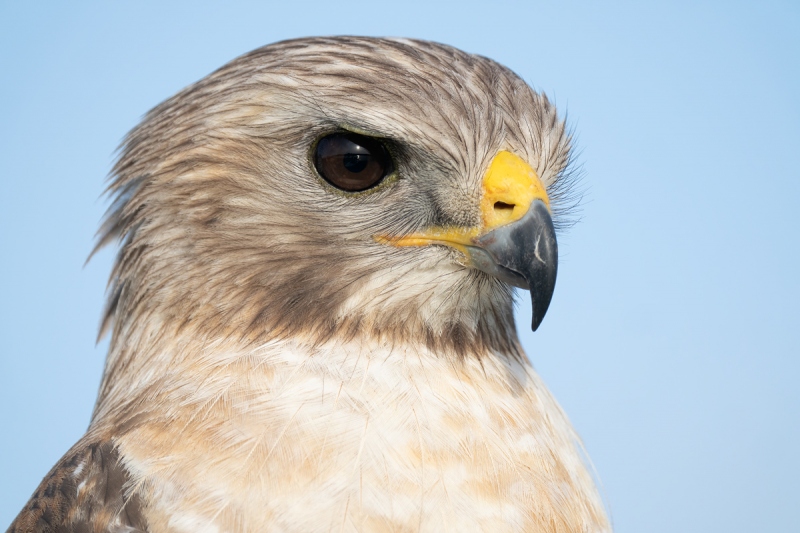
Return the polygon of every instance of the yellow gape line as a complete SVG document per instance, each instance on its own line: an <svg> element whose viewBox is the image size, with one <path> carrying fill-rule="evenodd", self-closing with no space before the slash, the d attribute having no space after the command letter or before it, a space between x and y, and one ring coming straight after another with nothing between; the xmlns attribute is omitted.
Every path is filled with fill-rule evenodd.
<svg viewBox="0 0 800 533"><path fill-rule="evenodd" d="M376 236L377 241L398 246L423 246L433 244L443 244L464 251L464 246L473 244L474 239L492 230L521 219L528 210L532 202L539 200L543 201L549 210L550 206L545 187L531 166L518 156L508 151L501 151L493 159L482 181L481 214L481 226L468 228L452 227L434 227L422 232L401 236Z"/></svg>

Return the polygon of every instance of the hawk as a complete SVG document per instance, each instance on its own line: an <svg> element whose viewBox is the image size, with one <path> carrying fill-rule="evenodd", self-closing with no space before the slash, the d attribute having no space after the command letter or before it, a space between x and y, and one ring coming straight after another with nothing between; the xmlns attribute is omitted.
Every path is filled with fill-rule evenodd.
<svg viewBox="0 0 800 533"><path fill-rule="evenodd" d="M110 332L111 342L97 402L88 432L51 470L9 529L13 532L184 532L459 531L602 532L611 529L575 431L530 364L518 341L513 315L514 287L530 290L535 330L547 310L555 284L557 261L556 227L564 222L570 197L571 135L550 102L497 62L440 44L416 40L344 37L291 40L260 48L233 61L154 108L125 139L108 188L114 199L99 232L98 246L119 241L101 333Z"/></svg>

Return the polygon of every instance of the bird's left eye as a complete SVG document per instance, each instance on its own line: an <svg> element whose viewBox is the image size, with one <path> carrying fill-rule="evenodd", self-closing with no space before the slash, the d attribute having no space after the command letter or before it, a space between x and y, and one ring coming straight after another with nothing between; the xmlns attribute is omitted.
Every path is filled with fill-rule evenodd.
<svg viewBox="0 0 800 533"><path fill-rule="evenodd" d="M339 189L350 192L356 192L368 189L376 185L393 170L391 157L385 146L376 139L353 133L335 133L322 138L318 141L314 156L314 163L317 170L324 179Z"/></svg>

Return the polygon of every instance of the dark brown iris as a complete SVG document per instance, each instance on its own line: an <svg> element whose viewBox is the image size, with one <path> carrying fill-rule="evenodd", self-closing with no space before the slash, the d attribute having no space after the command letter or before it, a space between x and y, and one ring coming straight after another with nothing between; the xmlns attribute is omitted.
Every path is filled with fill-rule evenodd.
<svg viewBox="0 0 800 533"><path fill-rule="evenodd" d="M314 163L319 174L327 181L339 189L351 192L363 191L377 184L392 171L392 162L389 152L381 142L373 138L353 133L335 133L322 138L318 142L314 156Z"/></svg>

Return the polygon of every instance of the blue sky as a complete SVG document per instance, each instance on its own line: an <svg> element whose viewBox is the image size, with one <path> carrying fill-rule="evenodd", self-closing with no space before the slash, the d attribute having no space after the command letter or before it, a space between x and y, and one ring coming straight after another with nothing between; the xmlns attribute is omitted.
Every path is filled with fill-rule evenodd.
<svg viewBox="0 0 800 533"><path fill-rule="evenodd" d="M796 2L557 2L325 2L227 2L212 6L202 2L73 3L0 3L0 335L0 425L0 528L6 527L56 460L80 437L88 424L107 344L94 344L112 252L106 249L84 267L105 202L100 196L119 141L148 109L236 56L269 42L306 35L351 34L408 36L444 42L501 61L555 101L576 132L584 172L581 222L560 237L561 268L552 307L538 333L523 332L523 343L535 365L578 428L599 474L618 532L800 531L800 361L799 202L800 198L800 5ZM523 331L530 318L526 303L518 309Z"/></svg>

